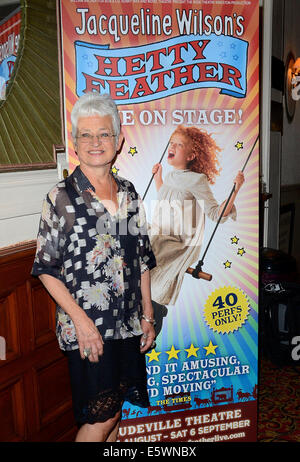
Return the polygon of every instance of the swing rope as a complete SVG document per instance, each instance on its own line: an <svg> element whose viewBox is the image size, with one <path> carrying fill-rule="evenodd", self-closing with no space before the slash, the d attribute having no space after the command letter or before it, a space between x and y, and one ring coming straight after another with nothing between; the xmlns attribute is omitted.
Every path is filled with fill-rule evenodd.
<svg viewBox="0 0 300 462"><path fill-rule="evenodd" d="M234 185L228 197L220 215L213 231L208 242L202 257L198 262L195 268L193 270L192 268L188 268L187 272L197 279L202 277L201 276L202 271L202 267L204 264L204 260L211 243L219 225L222 219L229 202L235 190L235 185ZM253 145L247 158L241 171L244 172L244 171L257 143L259 137L258 135ZM209 277L204 278L211 281L212 277L208 278ZM209 273L202 273L206 275Z"/></svg>

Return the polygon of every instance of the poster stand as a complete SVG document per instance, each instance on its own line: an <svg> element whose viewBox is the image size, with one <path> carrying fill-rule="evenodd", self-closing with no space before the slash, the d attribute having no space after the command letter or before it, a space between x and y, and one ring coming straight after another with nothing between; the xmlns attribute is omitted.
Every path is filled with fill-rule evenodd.
<svg viewBox="0 0 300 462"><path fill-rule="evenodd" d="M74 2L65 0L59 2L65 139L70 173L77 164L70 133L70 112L77 98L88 91L109 92L118 105L125 139L123 148L113 167L114 173L131 181L144 200L151 238L158 262L173 256L166 267L158 274L151 272L153 301L167 311L156 340L156 347L147 353L148 390L151 406L145 410L125 402L118 441L141 442L255 441L257 420L258 269L259 119L259 1L182 0L178 1L116 1ZM182 200L189 198L198 209L197 224L185 249L179 248L168 254L167 240L154 233L156 214L164 193L157 193L152 168L158 161L161 165L164 188L179 189ZM200 134L206 143L214 143L215 169L198 170L174 168L169 143L181 125ZM205 270L214 276L209 283L185 274L188 267L195 267L214 229L219 213L213 204L225 204L232 208L220 220L220 227L212 242ZM228 196L245 158L245 152L249 154L242 186L232 190L234 206ZM186 225L193 213L192 209L181 223Z"/></svg>

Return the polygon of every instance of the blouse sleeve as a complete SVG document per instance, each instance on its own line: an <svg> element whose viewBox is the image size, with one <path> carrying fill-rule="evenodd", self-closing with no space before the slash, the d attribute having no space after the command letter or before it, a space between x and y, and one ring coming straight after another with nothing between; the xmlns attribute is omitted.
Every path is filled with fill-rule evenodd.
<svg viewBox="0 0 300 462"><path fill-rule="evenodd" d="M203 201L204 205L204 211L207 216L213 221L217 222L219 218L219 214L221 205L219 205L214 196L210 188L206 175L201 175L201 179L195 189L195 195L198 200ZM225 222L230 216L235 222L237 215L236 208L234 204L230 213L226 216L221 219L221 223Z"/></svg>
<svg viewBox="0 0 300 462"><path fill-rule="evenodd" d="M140 261L141 273L145 272L145 271L153 269L156 265L156 260L153 252L151 246L148 234L147 228L147 224L146 215L143 203L139 195L138 197L138 219L139 221L138 225L140 230L139 235L139 241Z"/></svg>
<svg viewBox="0 0 300 462"><path fill-rule="evenodd" d="M41 274L48 274L57 278L60 278L62 270L63 256L63 249L65 241L64 234L62 230L62 225L61 221L57 215L54 206L47 195L43 202L42 210L37 238L37 245L35 258L31 273L33 276L37 276Z"/></svg>

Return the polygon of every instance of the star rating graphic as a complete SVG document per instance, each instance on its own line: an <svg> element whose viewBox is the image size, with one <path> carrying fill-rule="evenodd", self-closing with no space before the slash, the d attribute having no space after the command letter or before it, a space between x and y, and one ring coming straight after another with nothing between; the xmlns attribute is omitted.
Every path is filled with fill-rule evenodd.
<svg viewBox="0 0 300 462"><path fill-rule="evenodd" d="M188 354L187 358L191 357L192 356L198 357L197 356L197 352L199 349L200 348L195 348L193 344L192 343L189 349L185 349L185 352L186 350Z"/></svg>
<svg viewBox="0 0 300 462"><path fill-rule="evenodd" d="M136 153L137 155L137 151L136 147L130 147L129 151L128 152L129 155L130 153L133 157Z"/></svg>
<svg viewBox="0 0 300 462"><path fill-rule="evenodd" d="M211 341L210 341L208 346L202 348L206 349L206 356L209 356L207 355L212 354L216 355L216 351L215 353L216 348L218 348L218 345L213 345Z"/></svg>
<svg viewBox="0 0 300 462"><path fill-rule="evenodd" d="M179 359L178 355L182 351L186 351L186 359L192 357L198 357L198 353L200 349L200 347L195 347L193 343L191 343L189 348L183 349L176 349L173 344L170 349L163 352L168 355L168 361L175 359ZM148 363L155 361L160 362L159 356L163 353L155 350L155 348L145 355L149 358ZM212 354L216 355L216 351L215 351L218 347L218 345L213 345L212 341L210 340L208 345L201 347L207 351L206 352L205 356Z"/></svg>
<svg viewBox="0 0 300 462"><path fill-rule="evenodd" d="M173 358L178 359L178 353L182 350L175 350L174 346L172 344L172 346L171 350L165 352L170 356L168 356L168 360L172 359Z"/></svg>
<svg viewBox="0 0 300 462"><path fill-rule="evenodd" d="M161 353L162 352L156 352L154 348L151 352L152 353L148 353L145 355L149 357L149 363L155 360L155 361L159 361L159 358L158 358Z"/></svg>
<svg viewBox="0 0 300 462"><path fill-rule="evenodd" d="M238 141L235 146L237 150L243 149L243 142Z"/></svg>

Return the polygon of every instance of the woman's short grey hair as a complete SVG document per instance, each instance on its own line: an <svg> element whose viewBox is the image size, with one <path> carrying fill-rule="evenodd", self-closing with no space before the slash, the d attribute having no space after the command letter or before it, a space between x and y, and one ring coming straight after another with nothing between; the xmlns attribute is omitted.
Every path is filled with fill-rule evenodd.
<svg viewBox="0 0 300 462"><path fill-rule="evenodd" d="M103 116L111 115L114 134L118 136L116 136L116 142L120 134L121 126L119 113L116 104L109 94L100 94L96 92L90 92L81 96L74 105L71 114L72 131L72 135L74 140L76 139L77 131L77 125L79 117L84 117L96 115Z"/></svg>

